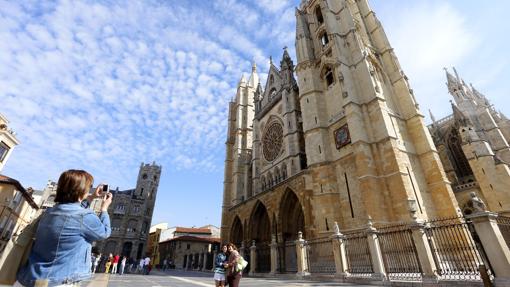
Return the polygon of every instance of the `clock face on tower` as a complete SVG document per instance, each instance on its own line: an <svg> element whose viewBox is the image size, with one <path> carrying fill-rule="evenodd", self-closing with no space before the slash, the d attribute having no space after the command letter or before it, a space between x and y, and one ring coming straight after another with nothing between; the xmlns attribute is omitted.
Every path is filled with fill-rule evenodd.
<svg viewBox="0 0 510 287"><path fill-rule="evenodd" d="M276 159L279 155L282 149L283 139L283 128L281 124L277 122L272 122L269 126L262 138L262 145L264 158L268 161L272 161Z"/></svg>
<svg viewBox="0 0 510 287"><path fill-rule="evenodd" d="M344 146L350 143L351 141L349 131L347 124L345 124L345 125L335 131L334 134L336 146L337 149L339 149Z"/></svg>

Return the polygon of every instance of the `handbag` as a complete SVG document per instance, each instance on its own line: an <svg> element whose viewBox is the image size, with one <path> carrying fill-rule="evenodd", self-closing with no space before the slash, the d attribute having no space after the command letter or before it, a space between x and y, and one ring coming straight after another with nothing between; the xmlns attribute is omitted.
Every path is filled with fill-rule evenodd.
<svg viewBox="0 0 510 287"><path fill-rule="evenodd" d="M235 272L237 273L242 271L247 267L248 263L241 255L240 258L239 257L235 266Z"/></svg>
<svg viewBox="0 0 510 287"><path fill-rule="evenodd" d="M42 212L40 212L34 220L22 229L17 235L13 235L6 245L4 250L0 255L0 284L4 284L11 285L15 283L18 270L27 263L32 247L34 241L37 228L38 227Z"/></svg>

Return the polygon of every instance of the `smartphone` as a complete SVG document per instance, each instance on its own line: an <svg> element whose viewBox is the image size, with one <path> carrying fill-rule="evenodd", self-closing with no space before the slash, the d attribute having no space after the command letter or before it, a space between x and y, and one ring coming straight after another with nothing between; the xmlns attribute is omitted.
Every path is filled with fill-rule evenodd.
<svg viewBox="0 0 510 287"><path fill-rule="evenodd" d="M109 186L108 185L104 185L102 186L103 190L102 188L103 194L105 194L109 192Z"/></svg>

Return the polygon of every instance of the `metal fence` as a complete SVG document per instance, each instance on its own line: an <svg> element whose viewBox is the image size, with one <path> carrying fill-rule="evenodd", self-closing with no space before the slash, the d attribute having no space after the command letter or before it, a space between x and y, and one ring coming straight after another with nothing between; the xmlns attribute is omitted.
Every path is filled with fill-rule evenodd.
<svg viewBox="0 0 510 287"><path fill-rule="evenodd" d="M498 226L507 245L510 249L510 217L499 215L497 218L497 222Z"/></svg>
<svg viewBox="0 0 510 287"><path fill-rule="evenodd" d="M384 265L387 275L390 280L415 280L417 281L422 279L422 269L419 262L418 255L413 238L411 229L409 225L396 225L378 229L378 237Z"/></svg>
<svg viewBox="0 0 510 287"><path fill-rule="evenodd" d="M298 271L297 266L297 259L296 246L295 241L286 241L278 245L279 272L284 273L295 273Z"/></svg>
<svg viewBox="0 0 510 287"><path fill-rule="evenodd" d="M271 268L270 251L270 244L266 242L267 243L258 243L256 246L256 267L255 272L260 273L266 273L270 272Z"/></svg>
<svg viewBox="0 0 510 287"><path fill-rule="evenodd" d="M347 258L348 272L353 276L370 276L373 272L372 262L369 248L367 238L367 234L364 232L357 232L353 233L345 234L345 247Z"/></svg>
<svg viewBox="0 0 510 287"><path fill-rule="evenodd" d="M306 247L308 264L309 268L309 272L313 273L317 273L334 274L336 270L335 267L335 263L333 251L332 240L328 236L323 238L318 238L306 241Z"/></svg>
<svg viewBox="0 0 510 287"><path fill-rule="evenodd" d="M425 230L428 240L439 275L441 279L458 280L481 280L479 269L481 265L485 265L491 278L493 277L489 262L487 260L481 244L477 244L478 239L471 222L461 218L451 218L429 221Z"/></svg>

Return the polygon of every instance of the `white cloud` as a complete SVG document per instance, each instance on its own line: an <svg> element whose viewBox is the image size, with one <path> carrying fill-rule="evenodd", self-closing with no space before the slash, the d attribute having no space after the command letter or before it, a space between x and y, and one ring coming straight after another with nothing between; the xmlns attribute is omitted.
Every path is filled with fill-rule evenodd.
<svg viewBox="0 0 510 287"><path fill-rule="evenodd" d="M212 14L203 14L208 7L192 10L185 6L135 2L107 7L103 4L77 1L60 1L49 7L34 8L2 2L0 36L0 90L1 112L9 118L22 143L17 149L6 170L18 177L26 184L41 188L48 178L56 179L59 171L72 167L86 168L101 177L129 188L132 184L139 162L157 162L172 168L214 171L222 169L228 99L235 94L235 85L242 70L249 69L249 62L253 57L262 58L262 50L254 40L246 36L239 36L238 27L224 24ZM259 20L259 15L255 14L243 19L245 27ZM195 19L211 24L207 27L197 27ZM243 4L239 4L236 9L243 9ZM42 168L49 164L53 168Z"/></svg>

